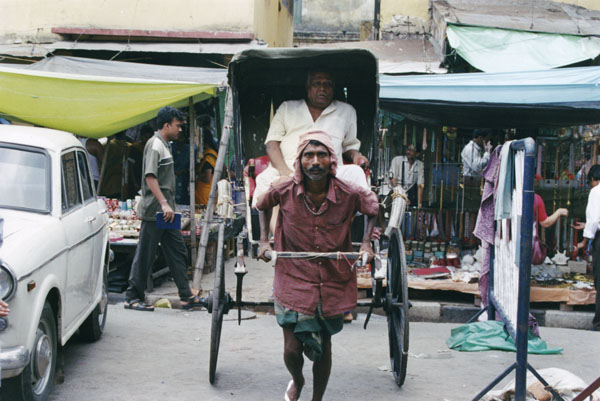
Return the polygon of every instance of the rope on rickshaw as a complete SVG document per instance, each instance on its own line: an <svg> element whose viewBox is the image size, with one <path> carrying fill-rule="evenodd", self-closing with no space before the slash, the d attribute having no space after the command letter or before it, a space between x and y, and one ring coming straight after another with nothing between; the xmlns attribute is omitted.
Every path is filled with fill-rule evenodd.
<svg viewBox="0 0 600 401"><path fill-rule="evenodd" d="M384 233L387 236L389 236L394 228L400 229L404 215L407 203L408 203L408 198L404 189L400 184L393 189L393 191L391 195L392 199L392 208L389 219L388 224Z"/></svg>

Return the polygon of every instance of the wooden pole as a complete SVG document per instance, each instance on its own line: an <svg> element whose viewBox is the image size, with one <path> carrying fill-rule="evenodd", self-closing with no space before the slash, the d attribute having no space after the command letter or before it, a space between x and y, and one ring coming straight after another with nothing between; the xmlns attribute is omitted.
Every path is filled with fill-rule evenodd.
<svg viewBox="0 0 600 401"><path fill-rule="evenodd" d="M217 194L217 184L222 174L224 162L229 142L230 132L233 121L233 97L231 88L228 88L226 102L225 115L219 149L208 202L204 218L199 244L198 255L196 260L194 273L193 277L192 288L199 291L201 290L201 280L203 272L206 250L209 234L209 224L213 214L215 206Z"/></svg>
<svg viewBox="0 0 600 401"><path fill-rule="evenodd" d="M196 266L196 251L197 247L196 238L195 207L195 153L196 121L195 110L194 108L193 97L189 97L188 107L189 109L188 117L189 123L188 122L189 130L189 178L190 212L190 236L191 262L192 266Z"/></svg>

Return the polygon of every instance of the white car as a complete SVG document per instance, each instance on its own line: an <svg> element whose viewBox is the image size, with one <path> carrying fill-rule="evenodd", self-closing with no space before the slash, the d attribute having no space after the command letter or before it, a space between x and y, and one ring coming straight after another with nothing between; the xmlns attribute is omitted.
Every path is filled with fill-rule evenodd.
<svg viewBox="0 0 600 401"><path fill-rule="evenodd" d="M3 400L46 400L51 391L56 367L58 347L62 347L77 330L87 340L94 341L100 338L104 329L107 309L108 219L104 202L96 197L86 152L77 137L65 132L40 128L0 125L0 217L4 220L0 250L0 298L9 303L10 315L0 318L0 366L2 377L1 390Z"/></svg>

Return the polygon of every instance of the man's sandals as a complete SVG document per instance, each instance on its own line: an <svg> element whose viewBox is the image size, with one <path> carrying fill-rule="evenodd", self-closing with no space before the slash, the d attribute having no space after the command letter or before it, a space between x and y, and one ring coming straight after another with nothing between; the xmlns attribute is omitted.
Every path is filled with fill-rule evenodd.
<svg viewBox="0 0 600 401"><path fill-rule="evenodd" d="M183 304L184 300L181 300L181 308L187 310L197 307L206 305L202 302L201 298L196 295L194 295L190 297Z"/></svg>
<svg viewBox="0 0 600 401"><path fill-rule="evenodd" d="M154 306L150 305L139 299L131 299L133 300L126 301L124 304L124 308L127 309L135 310L140 311L154 311Z"/></svg>

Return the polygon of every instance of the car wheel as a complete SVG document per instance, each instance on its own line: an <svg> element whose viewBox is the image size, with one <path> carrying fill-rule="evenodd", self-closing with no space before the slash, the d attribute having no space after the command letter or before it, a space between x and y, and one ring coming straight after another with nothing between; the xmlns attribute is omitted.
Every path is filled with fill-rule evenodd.
<svg viewBox="0 0 600 401"><path fill-rule="evenodd" d="M19 376L4 380L3 379L2 388L3 399L7 400L24 401L46 401L52 389L57 359L57 336L56 321L51 306L47 303L45 303L38 325L29 364L24 369Z"/></svg>
<svg viewBox="0 0 600 401"><path fill-rule="evenodd" d="M106 321L107 314L108 298L107 268L104 269L102 288L102 295L100 301L93 310L92 312L82 324L79 329L80 335L83 340L91 342L99 340L103 333Z"/></svg>

